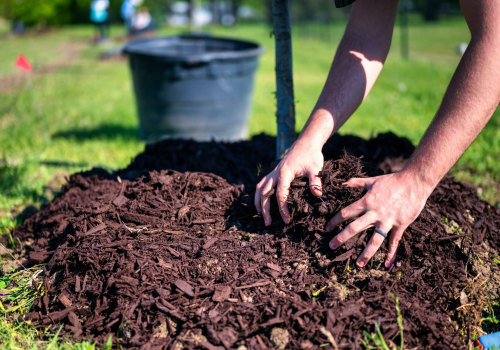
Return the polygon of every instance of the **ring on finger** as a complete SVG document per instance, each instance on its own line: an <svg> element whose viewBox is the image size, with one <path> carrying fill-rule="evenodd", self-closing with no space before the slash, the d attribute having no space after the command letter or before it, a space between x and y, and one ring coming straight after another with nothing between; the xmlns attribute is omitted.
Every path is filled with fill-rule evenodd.
<svg viewBox="0 0 500 350"><path fill-rule="evenodd" d="M387 238L388 234L384 231L378 228L375 228L375 232L381 235L385 238Z"/></svg>

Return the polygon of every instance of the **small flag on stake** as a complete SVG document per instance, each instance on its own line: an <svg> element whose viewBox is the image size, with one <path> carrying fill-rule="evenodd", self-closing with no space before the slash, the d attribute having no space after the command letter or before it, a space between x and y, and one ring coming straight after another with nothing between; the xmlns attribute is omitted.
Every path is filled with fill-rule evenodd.
<svg viewBox="0 0 500 350"><path fill-rule="evenodd" d="M32 66L31 64L25 56L21 53L18 57L15 63L15 66L20 69L26 72L30 72L32 68Z"/></svg>

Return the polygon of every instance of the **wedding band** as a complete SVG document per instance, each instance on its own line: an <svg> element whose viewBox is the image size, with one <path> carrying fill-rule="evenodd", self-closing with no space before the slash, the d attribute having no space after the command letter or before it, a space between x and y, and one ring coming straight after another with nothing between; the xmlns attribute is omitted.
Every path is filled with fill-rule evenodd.
<svg viewBox="0 0 500 350"><path fill-rule="evenodd" d="M375 232L380 234L381 235L385 238L387 238L388 234L380 229L379 228L375 228Z"/></svg>

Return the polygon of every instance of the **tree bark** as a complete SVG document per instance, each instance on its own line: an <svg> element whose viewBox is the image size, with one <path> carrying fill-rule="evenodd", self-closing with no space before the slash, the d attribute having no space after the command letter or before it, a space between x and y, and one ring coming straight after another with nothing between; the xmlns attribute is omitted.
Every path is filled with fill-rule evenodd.
<svg viewBox="0 0 500 350"><path fill-rule="evenodd" d="M237 24L239 21L239 9L241 5L241 0L232 0L232 12L234 19L234 24Z"/></svg>
<svg viewBox="0 0 500 350"><path fill-rule="evenodd" d="M195 32L199 29L198 28L197 24L195 20L195 16L196 8L197 10L199 4L199 0L189 0L189 20L190 30L191 32Z"/></svg>
<svg viewBox="0 0 500 350"><path fill-rule="evenodd" d="M295 129L295 111L293 86L292 55L291 32L289 8L289 4L288 0L272 0L273 28L275 40L275 60L276 82L277 110L277 130L276 157L281 158L294 141L296 136Z"/></svg>
<svg viewBox="0 0 500 350"><path fill-rule="evenodd" d="M409 9L410 3L409 5L409 0L403 0L401 3L400 20L401 42L401 54L404 59L409 59Z"/></svg>

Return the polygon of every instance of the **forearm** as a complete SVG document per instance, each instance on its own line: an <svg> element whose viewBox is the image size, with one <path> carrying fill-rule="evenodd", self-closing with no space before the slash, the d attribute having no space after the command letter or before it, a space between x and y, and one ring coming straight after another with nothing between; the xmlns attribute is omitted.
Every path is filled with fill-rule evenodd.
<svg viewBox="0 0 500 350"><path fill-rule="evenodd" d="M369 92L382 68L383 63L375 60L369 61L359 48L360 44L356 43L354 38L344 37L340 44L322 92L299 138L299 141L303 139L314 144L314 146L321 149L330 136L339 129L358 107ZM355 51L354 47L359 47Z"/></svg>
<svg viewBox="0 0 500 350"><path fill-rule="evenodd" d="M489 33L473 37L451 81L437 114L405 168L406 173L414 177L424 186L431 191L469 146L485 126L497 107L500 100L500 35L490 28Z"/></svg>
<svg viewBox="0 0 500 350"><path fill-rule="evenodd" d="M390 47L397 6L397 0L386 1L367 0L358 2L355 6L344 35L339 45L324 87L315 107L298 140L320 149L330 136L339 129L358 107L372 88L382 68Z"/></svg>

